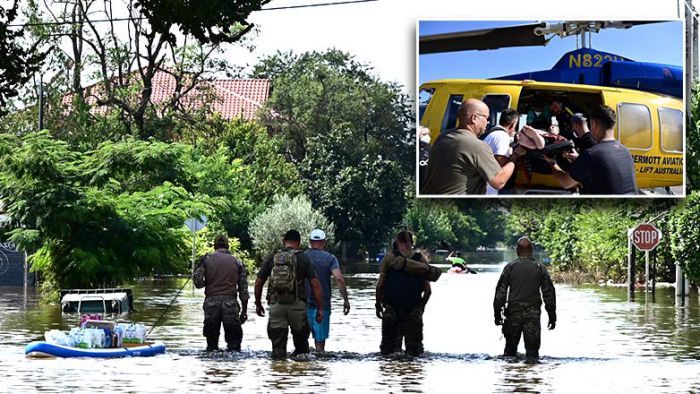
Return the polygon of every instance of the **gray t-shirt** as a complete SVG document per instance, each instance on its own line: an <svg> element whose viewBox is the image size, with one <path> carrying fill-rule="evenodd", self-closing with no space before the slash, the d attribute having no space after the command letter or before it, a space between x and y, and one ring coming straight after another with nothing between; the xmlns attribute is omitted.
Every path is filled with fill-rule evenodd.
<svg viewBox="0 0 700 394"><path fill-rule="evenodd" d="M476 194L485 194L487 181L495 176L501 171L501 167L495 159L492 151L489 146L467 130L455 129L442 134L436 141L431 149L426 182L420 194L448 194L453 195Z"/></svg>
<svg viewBox="0 0 700 394"><path fill-rule="evenodd" d="M325 251L317 249L309 249L304 253L311 261L315 269L322 288L324 300L324 309L330 309L331 287L331 280L332 270L339 269L339 264L337 258L333 255ZM316 307L314 298L310 286L307 286L307 305L311 307Z"/></svg>

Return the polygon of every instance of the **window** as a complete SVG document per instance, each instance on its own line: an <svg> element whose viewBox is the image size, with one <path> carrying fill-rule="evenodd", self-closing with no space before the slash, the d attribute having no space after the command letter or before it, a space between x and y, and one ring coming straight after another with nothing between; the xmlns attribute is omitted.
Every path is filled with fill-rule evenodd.
<svg viewBox="0 0 700 394"><path fill-rule="evenodd" d="M661 138L661 149L667 152L683 152L683 113L679 110L667 108L659 108L658 112Z"/></svg>
<svg viewBox="0 0 700 394"><path fill-rule="evenodd" d="M447 104L445 112L443 119L443 123L441 129L441 133L447 130L453 129L457 127L457 112L459 108L463 101L463 95L450 95Z"/></svg>
<svg viewBox="0 0 700 394"><path fill-rule="evenodd" d="M425 113L430 101L434 95L435 89L431 88L429 89L422 89L419 94L419 123L422 119L424 114Z"/></svg>
<svg viewBox="0 0 700 394"><path fill-rule="evenodd" d="M628 103L620 103L618 106L618 122L619 138L620 142L630 149L647 150L651 148L652 144L652 135L651 116L649 108L645 105Z"/></svg>
<svg viewBox="0 0 700 394"><path fill-rule="evenodd" d="M499 123L500 117L501 112L506 109L509 108L511 99L509 95L505 94L487 94L481 99L489 108L490 114L487 129Z"/></svg>

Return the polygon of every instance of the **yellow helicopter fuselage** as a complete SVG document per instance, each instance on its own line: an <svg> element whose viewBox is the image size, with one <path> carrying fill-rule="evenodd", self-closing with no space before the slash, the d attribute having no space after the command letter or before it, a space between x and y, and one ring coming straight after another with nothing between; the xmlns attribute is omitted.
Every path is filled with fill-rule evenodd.
<svg viewBox="0 0 700 394"><path fill-rule="evenodd" d="M470 98L482 100L489 106L490 112L489 124L495 125L501 111L507 108L515 109L521 114L526 114L535 101L543 98L558 99L580 110L587 115L594 106L604 104L614 109L617 115L614 137L628 148L635 162L637 185L640 189L683 185L684 110L683 101L675 97L623 88L589 85L531 81L486 80L472 79L450 79L429 82L422 84L419 91L419 109L420 125L429 127L432 142L443 132L456 127L456 110L462 102ZM556 179L546 171L526 171L521 169L517 173L515 186L521 189L560 188Z"/></svg>

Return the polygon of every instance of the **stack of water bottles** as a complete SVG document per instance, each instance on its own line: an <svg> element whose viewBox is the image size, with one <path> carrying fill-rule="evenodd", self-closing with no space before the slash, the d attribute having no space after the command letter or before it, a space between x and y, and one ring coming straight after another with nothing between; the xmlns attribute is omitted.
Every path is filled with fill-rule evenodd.
<svg viewBox="0 0 700 394"><path fill-rule="evenodd" d="M72 328L68 334L58 330L50 330L45 333L45 338L46 342L53 344L71 347L84 348L103 348L126 347L145 343L146 335L146 328L143 324L125 323L116 323L102 320L93 316L83 316L79 327Z"/></svg>

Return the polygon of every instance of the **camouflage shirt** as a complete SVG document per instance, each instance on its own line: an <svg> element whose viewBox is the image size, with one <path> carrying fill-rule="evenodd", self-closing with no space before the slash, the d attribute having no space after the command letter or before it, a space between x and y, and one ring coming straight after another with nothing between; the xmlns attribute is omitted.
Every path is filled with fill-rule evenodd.
<svg viewBox="0 0 700 394"><path fill-rule="evenodd" d="M555 289L546 268L531 257L520 257L505 266L497 284L493 305L495 316L500 316L501 311L508 303L508 309L514 311L540 306L544 300L546 310L550 315L555 314L556 304Z"/></svg>

